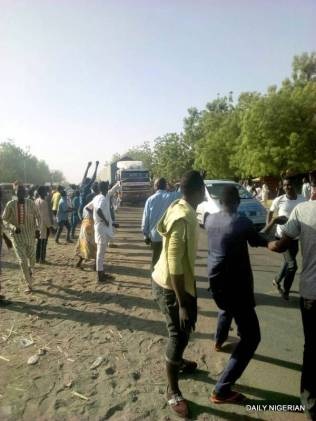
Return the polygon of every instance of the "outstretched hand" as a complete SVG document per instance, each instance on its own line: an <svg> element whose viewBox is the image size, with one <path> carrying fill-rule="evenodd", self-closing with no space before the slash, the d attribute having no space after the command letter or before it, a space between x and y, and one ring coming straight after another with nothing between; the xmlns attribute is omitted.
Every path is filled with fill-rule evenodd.
<svg viewBox="0 0 316 421"><path fill-rule="evenodd" d="M92 164L92 162L88 162L88 166L89 168Z"/></svg>
<svg viewBox="0 0 316 421"><path fill-rule="evenodd" d="M96 166L100 165L99 164L99 161L96 161Z"/></svg>

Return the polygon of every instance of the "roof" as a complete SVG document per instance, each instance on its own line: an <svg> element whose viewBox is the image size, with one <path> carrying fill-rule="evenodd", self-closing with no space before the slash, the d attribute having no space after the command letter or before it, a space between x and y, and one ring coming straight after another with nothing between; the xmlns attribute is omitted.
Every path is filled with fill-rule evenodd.
<svg viewBox="0 0 316 421"><path fill-rule="evenodd" d="M238 184L235 181L231 180L204 180L204 182L206 185L215 184Z"/></svg>

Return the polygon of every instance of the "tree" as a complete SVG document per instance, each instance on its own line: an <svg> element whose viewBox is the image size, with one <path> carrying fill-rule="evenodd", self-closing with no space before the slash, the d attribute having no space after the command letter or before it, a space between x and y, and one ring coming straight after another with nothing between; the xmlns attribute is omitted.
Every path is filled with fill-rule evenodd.
<svg viewBox="0 0 316 421"><path fill-rule="evenodd" d="M166 177L169 181L174 182L178 181L186 171L192 169L194 158L192 151L185 142L182 135L175 133L169 133L155 140L153 151L153 173L155 177Z"/></svg>
<svg viewBox="0 0 316 421"><path fill-rule="evenodd" d="M65 178L63 174L60 170L52 170L50 175L51 175L50 179L53 184L62 183L65 181Z"/></svg>
<svg viewBox="0 0 316 421"><path fill-rule="evenodd" d="M258 176L273 175L277 176L288 170L303 172L313 168L316 164L316 86L315 82L309 82L304 86L298 85L291 87L283 87L278 91L271 91L266 95L261 97L250 106L245 112L242 119L240 141L233 165L238 166L240 174L244 176L254 175Z"/></svg>
<svg viewBox="0 0 316 421"><path fill-rule="evenodd" d="M51 180L51 176L49 168L45 161L39 160L28 152L19 147L12 141L8 141L0 144L0 178L1 182L13 182L16 180L26 183L35 184L42 184Z"/></svg>
<svg viewBox="0 0 316 421"><path fill-rule="evenodd" d="M305 52L304 54L294 56L292 64L292 77L295 82L301 82L306 83L316 78L316 51L309 54Z"/></svg>
<svg viewBox="0 0 316 421"><path fill-rule="evenodd" d="M153 167L153 153L149 142L144 142L142 145L133 147L129 149L125 154L135 160L138 160L143 162L145 168L151 171Z"/></svg>

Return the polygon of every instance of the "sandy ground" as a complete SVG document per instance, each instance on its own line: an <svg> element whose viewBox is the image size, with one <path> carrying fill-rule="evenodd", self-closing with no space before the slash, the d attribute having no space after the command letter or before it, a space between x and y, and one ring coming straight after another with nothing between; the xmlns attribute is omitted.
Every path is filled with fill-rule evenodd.
<svg viewBox="0 0 316 421"><path fill-rule="evenodd" d="M120 247L109 249L106 257L107 269L117 278L109 284L98 285L91 265L82 270L74 269L74 245L64 244L57 246L51 239L48 249L48 258L50 265L37 265L34 280L35 293L31 296L24 296L19 271L12 252L4 251L4 264L2 280L7 296L14 302L9 307L0 309L0 420L122 420L126 421L143 420L177 420L170 412L165 400L166 382L164 368L164 350L167 334L164 322L151 296L149 273L150 250L144 243L139 232L141 209L125 208L119 211L118 219L120 223L115 242ZM197 328L188 347L186 356L197 361L199 365L199 371L191 377L184 377L181 382L181 388L185 397L190 401L191 419L202 420L302 420L306 418L301 414L286 414L250 412L243 406L212 406L208 401L208 397L230 354L212 352L212 336L216 321L216 309L205 295L199 305L199 319ZM265 397L253 396L243 385L239 389L247 393L253 404L266 403ZM29 358L41 349L45 352L34 366L26 364ZM24 339L30 340L32 344L26 348ZM96 368L92 368L93 362L100 363Z"/></svg>

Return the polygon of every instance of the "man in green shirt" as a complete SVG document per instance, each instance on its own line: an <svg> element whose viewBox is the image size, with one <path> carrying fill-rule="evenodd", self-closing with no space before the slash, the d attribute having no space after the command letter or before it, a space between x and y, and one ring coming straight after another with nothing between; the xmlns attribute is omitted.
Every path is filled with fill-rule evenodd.
<svg viewBox="0 0 316 421"><path fill-rule="evenodd" d="M196 212L197 205L202 202L205 194L205 188L203 179L197 171L190 171L184 175L181 181L181 190L183 194L183 199L177 200L169 207L157 226L159 234L163 237L163 250L152 274L153 295L166 319L169 336L166 352L166 368L168 380L168 389L167 396L170 407L179 416L185 419L188 415L188 406L180 391L178 384L178 375L180 370L192 370L196 368L196 363L183 359L183 354L188 343L191 330L195 328L197 316L196 284L194 276L194 272L197 244L197 230L198 226Z"/></svg>

